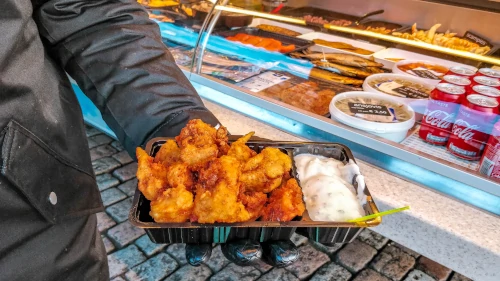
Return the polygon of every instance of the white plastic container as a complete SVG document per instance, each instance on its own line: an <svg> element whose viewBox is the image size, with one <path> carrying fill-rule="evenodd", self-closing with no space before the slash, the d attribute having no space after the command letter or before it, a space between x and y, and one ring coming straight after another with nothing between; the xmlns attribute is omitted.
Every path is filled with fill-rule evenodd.
<svg viewBox="0 0 500 281"><path fill-rule="evenodd" d="M249 26L251 27L255 27L261 24L266 24L288 29L291 30L304 34L311 33L315 31L312 29L302 27L294 25L283 23L278 21L274 21L266 19L258 18L254 18L252 22Z"/></svg>
<svg viewBox="0 0 500 281"><path fill-rule="evenodd" d="M376 53L386 48L383 46L377 45L355 40L333 35L317 32L311 32L313 33L304 34L297 37L311 41L315 39L321 39L333 42L340 42L349 44L355 47L364 49ZM317 44L310 47L311 52L312 51L328 53L342 53L354 55L362 57L367 59L371 58L373 54L369 55L363 55L346 50L333 48Z"/></svg>
<svg viewBox="0 0 500 281"><path fill-rule="evenodd" d="M362 130L398 143L405 139L409 130L415 125L415 113L410 107L387 95L382 95L375 93L355 91L350 92L345 92L337 95L331 100L330 107L331 118L349 126ZM335 102L346 98L367 98L376 99L380 101L387 101L399 105L410 114L410 118L406 121L394 123L386 123L370 121L359 118L346 114L335 106Z"/></svg>
<svg viewBox="0 0 500 281"><path fill-rule="evenodd" d="M389 48L376 52L373 56L375 61L383 64L385 69L392 69L397 62L387 59L392 57L393 59L397 58L406 60L410 60L429 61L445 66L450 67L457 66L462 67L469 68L475 71L478 69L472 66L455 62L421 54L407 51L394 48Z"/></svg>
<svg viewBox="0 0 500 281"><path fill-rule="evenodd" d="M405 75L416 78L427 84L434 86L441 82L441 79L435 79L423 78L409 73L401 70L400 71L399 66L414 63L424 63L428 65L437 65L445 67L449 69L450 65L445 65L431 61L413 60L405 60L397 62L393 67L392 70L392 73ZM445 74L447 73L443 73L443 77Z"/></svg>
<svg viewBox="0 0 500 281"><path fill-rule="evenodd" d="M428 102L428 97L419 99L415 98L410 98L395 96L386 93L370 85L373 80L385 79L389 80L400 79L420 84L429 89L429 94L435 87L432 85L426 83L415 77L401 74L395 74L386 73L382 74L376 74L372 75L365 79L362 87L364 91L379 94L385 96L390 97L402 103L404 103L411 107L416 113L416 120L419 121L423 115L427 106Z"/></svg>

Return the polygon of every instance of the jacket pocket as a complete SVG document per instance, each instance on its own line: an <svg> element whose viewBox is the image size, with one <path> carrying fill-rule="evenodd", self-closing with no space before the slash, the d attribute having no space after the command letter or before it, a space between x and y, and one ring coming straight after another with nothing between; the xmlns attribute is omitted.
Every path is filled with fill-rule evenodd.
<svg viewBox="0 0 500 281"><path fill-rule="evenodd" d="M102 211L103 207L99 191L97 187L93 173L85 170L75 165L57 153L31 132L15 121L10 121L4 131L1 155L2 159L1 173L6 178L22 192L37 211L49 222L56 223L66 219L87 215Z"/></svg>

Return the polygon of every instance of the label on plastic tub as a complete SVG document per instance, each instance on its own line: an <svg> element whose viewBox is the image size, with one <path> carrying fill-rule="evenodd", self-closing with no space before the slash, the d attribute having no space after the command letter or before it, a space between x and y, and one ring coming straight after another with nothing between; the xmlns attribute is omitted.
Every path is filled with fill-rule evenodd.
<svg viewBox="0 0 500 281"><path fill-rule="evenodd" d="M440 80L439 76L445 74L419 67L408 71L409 73L417 76L423 78L436 80Z"/></svg>
<svg viewBox="0 0 500 281"><path fill-rule="evenodd" d="M349 102L349 108L352 113L357 114L382 115L380 116L391 116L391 115L387 107L382 105L365 104L361 103L357 103Z"/></svg>
<svg viewBox="0 0 500 281"><path fill-rule="evenodd" d="M381 83L376 85L379 90L386 93L390 93L394 95L395 96L399 96L405 98L419 99L423 99L428 98L428 94L417 89L410 87L404 86L394 81L389 81L391 82L387 82Z"/></svg>
<svg viewBox="0 0 500 281"><path fill-rule="evenodd" d="M245 81L238 83L238 86L248 89L252 92L259 92L277 84L281 83L290 79L291 77L278 73L274 72L267 72L253 77Z"/></svg>

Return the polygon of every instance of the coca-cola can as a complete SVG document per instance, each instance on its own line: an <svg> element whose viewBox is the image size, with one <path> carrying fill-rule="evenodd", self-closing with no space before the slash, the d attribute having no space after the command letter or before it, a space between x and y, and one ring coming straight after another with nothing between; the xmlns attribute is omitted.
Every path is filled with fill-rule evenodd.
<svg viewBox="0 0 500 281"><path fill-rule="evenodd" d="M477 76L484 76L492 78L500 79L500 70L496 70L491 68L483 68L479 69L476 75Z"/></svg>
<svg viewBox="0 0 500 281"><path fill-rule="evenodd" d="M500 89L500 81L499 79L485 76L475 76L471 79L471 83L470 85L466 87L466 91L470 93L472 92L472 88L477 85L480 85L487 86L495 88Z"/></svg>
<svg viewBox="0 0 500 281"><path fill-rule="evenodd" d="M453 84L459 86L466 87L471 85L471 80L468 78L463 76L453 75L445 75L442 80L443 82Z"/></svg>
<svg viewBox="0 0 500 281"><path fill-rule="evenodd" d="M499 113L499 104L495 99L479 95L472 94L466 97L465 101L459 109L457 117L453 126L447 148L449 152L458 157L468 160L478 160L480 159L486 143L489 139L490 133Z"/></svg>
<svg viewBox="0 0 500 281"><path fill-rule="evenodd" d="M466 94L477 94L493 98L497 100L500 104L500 90L492 87L480 85L477 85L472 87L472 92Z"/></svg>
<svg viewBox="0 0 500 281"><path fill-rule="evenodd" d="M471 77L475 75L476 75L476 71L469 68L458 66L452 66L454 67L450 67L448 73L447 71L446 75L454 75L467 77Z"/></svg>
<svg viewBox="0 0 500 281"><path fill-rule="evenodd" d="M447 143L450 136L452 127L459 107L465 97L465 90L463 87L447 83L439 83L431 93L429 102L424 114L419 131L419 137L425 141L432 144L445 146Z"/></svg>
<svg viewBox="0 0 500 281"><path fill-rule="evenodd" d="M490 137L486 145L485 151L479 165L479 172L482 174L487 176L496 181L500 181L500 122L497 122L494 126Z"/></svg>

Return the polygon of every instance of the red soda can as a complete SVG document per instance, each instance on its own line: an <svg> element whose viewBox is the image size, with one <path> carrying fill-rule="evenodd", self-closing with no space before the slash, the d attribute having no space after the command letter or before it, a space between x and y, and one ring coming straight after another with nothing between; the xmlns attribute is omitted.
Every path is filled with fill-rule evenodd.
<svg viewBox="0 0 500 281"><path fill-rule="evenodd" d="M424 114L419 131L419 137L425 141L432 144L445 146L447 144L458 109L465 98L465 89L462 87L448 83L439 83L431 93L429 102Z"/></svg>
<svg viewBox="0 0 500 281"><path fill-rule="evenodd" d="M476 71L473 70L469 68L458 66L452 66L454 67L450 67L448 73L447 71L446 75L454 75L467 77L471 78L472 76L476 75Z"/></svg>
<svg viewBox="0 0 500 281"><path fill-rule="evenodd" d="M494 126L490 137L486 146L485 151L479 165L479 172L482 174L487 176L496 181L500 181L500 122L497 122Z"/></svg>
<svg viewBox="0 0 500 281"><path fill-rule="evenodd" d="M443 82L453 84L459 86L465 87L470 86L472 82L471 81L469 78L463 76L453 75L445 75L442 80Z"/></svg>
<svg viewBox="0 0 500 281"><path fill-rule="evenodd" d="M475 76L471 79L471 83L470 85L466 87L466 92L471 93L472 93L472 88L477 85L480 85L487 86L495 88L500 89L500 80L496 78L493 78L485 76Z"/></svg>
<svg viewBox="0 0 500 281"><path fill-rule="evenodd" d="M472 95L466 96L466 99L459 109L457 118L453 126L447 148L449 152L458 157L468 160L478 160L480 159L486 143L489 139L490 133L499 113L499 104L495 99L479 95Z"/></svg>
<svg viewBox="0 0 500 281"><path fill-rule="evenodd" d="M479 69L476 75L477 76L484 76L492 78L500 79L500 70L496 70L491 68L483 68Z"/></svg>
<svg viewBox="0 0 500 281"><path fill-rule="evenodd" d="M500 104L500 90L492 87L480 85L477 85L472 87L472 92L466 94L477 94L493 98L497 100Z"/></svg>

